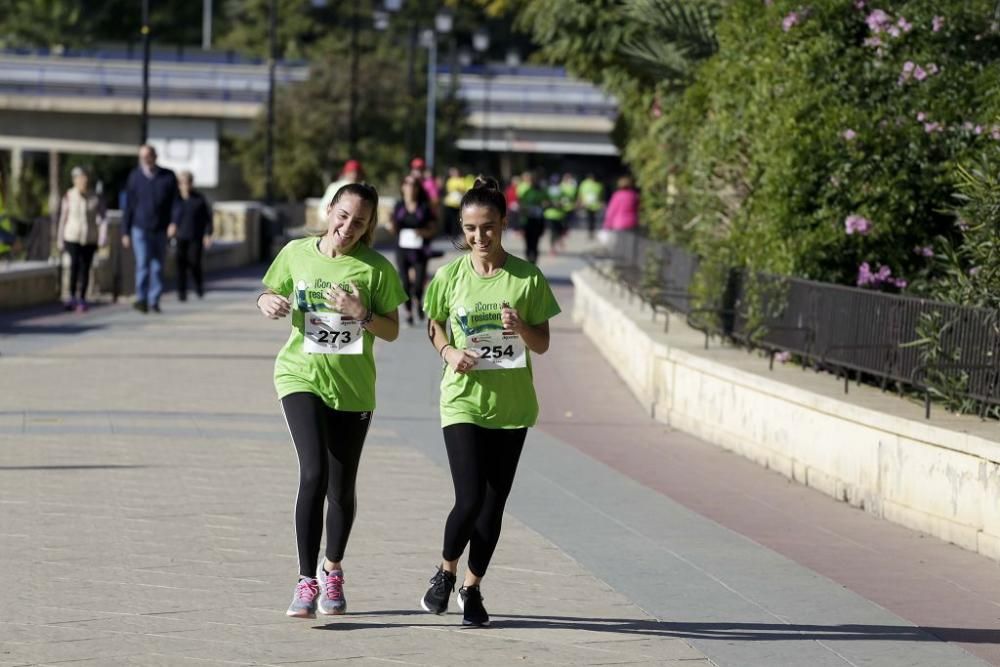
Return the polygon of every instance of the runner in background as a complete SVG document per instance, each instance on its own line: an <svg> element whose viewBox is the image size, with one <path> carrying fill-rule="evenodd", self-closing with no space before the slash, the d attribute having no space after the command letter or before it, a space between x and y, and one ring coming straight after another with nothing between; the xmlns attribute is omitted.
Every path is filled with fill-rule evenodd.
<svg viewBox="0 0 1000 667"><path fill-rule="evenodd" d="M517 189L517 196L519 209L525 241L525 256L530 263L537 264L540 240L544 234L545 228L545 221L544 212L547 201L547 194L536 185L536 180L533 172L527 171L522 174L521 182Z"/></svg>
<svg viewBox="0 0 1000 667"><path fill-rule="evenodd" d="M584 215L586 220L588 239L594 240L596 231L598 215L604 203L605 194L603 184L596 180L593 173L588 173L585 179L580 183L578 191L577 205Z"/></svg>
<svg viewBox="0 0 1000 667"><path fill-rule="evenodd" d="M445 234L449 237L453 237L459 234L459 210L462 197L468 189L466 181L457 167L450 167L448 171L448 177L445 184L445 195L443 201L443 221Z"/></svg>
<svg viewBox="0 0 1000 667"><path fill-rule="evenodd" d="M418 317L423 321L423 292L426 284L429 242L435 234L435 221L428 196L419 179L410 174L402 182L400 200L396 203L392 216L392 227L397 242L396 255L397 267L407 298L405 303L407 325L414 326L413 308L415 304Z"/></svg>

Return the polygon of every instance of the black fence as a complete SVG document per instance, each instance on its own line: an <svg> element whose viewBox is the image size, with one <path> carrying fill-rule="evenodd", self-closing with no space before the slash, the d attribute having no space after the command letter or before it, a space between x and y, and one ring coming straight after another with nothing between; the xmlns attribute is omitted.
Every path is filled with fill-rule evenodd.
<svg viewBox="0 0 1000 667"><path fill-rule="evenodd" d="M891 384L924 392L926 414L929 418L932 394L939 392L973 403L982 417L994 406L1000 406L1000 312L795 278L733 270L720 282L725 284L708 304L694 305L692 286L699 264L696 255L637 233L618 233L594 266L653 308L685 315L690 326L704 332L706 348L712 335L770 352L772 365L776 352L796 353L806 365L843 375L846 393L853 372L855 379L874 381L885 389ZM932 357L919 331L939 332Z"/></svg>

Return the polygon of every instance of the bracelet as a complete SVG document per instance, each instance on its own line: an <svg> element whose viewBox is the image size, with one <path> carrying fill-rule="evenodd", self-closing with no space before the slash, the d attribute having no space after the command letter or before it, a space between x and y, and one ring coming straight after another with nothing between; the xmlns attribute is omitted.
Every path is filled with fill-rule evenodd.
<svg viewBox="0 0 1000 667"><path fill-rule="evenodd" d="M439 351L439 355L443 360L443 355L445 350L449 347L454 347L452 344L448 343L444 344Z"/></svg>
<svg viewBox="0 0 1000 667"><path fill-rule="evenodd" d="M373 310L368 308L364 317L360 322L362 326L366 326L372 322L375 316Z"/></svg>
<svg viewBox="0 0 1000 667"><path fill-rule="evenodd" d="M270 292L266 290L258 294L258 295L256 299L256 306L260 311L260 307L259 302L261 297L265 295L270 293Z"/></svg>

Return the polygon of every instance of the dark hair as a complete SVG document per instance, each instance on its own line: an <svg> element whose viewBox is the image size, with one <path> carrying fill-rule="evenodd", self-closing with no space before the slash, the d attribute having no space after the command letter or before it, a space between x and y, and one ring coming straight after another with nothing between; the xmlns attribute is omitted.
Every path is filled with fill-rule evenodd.
<svg viewBox="0 0 1000 667"><path fill-rule="evenodd" d="M372 210L371 219L363 236L360 241L369 247L373 244L374 233L378 217L378 210L379 196L375 187L365 182L347 183L339 188L335 194L329 205L330 209L341 200L344 195L354 195L371 206Z"/></svg>
<svg viewBox="0 0 1000 667"><path fill-rule="evenodd" d="M497 180L493 178L480 175L476 179L472 188L466 192L461 201L460 210L464 210L466 207L477 206L488 208L492 208L498 212L501 218L505 218L507 214L506 198Z"/></svg>
<svg viewBox="0 0 1000 667"><path fill-rule="evenodd" d="M403 180L400 189L402 192L402 185L409 179L414 183L415 189L415 198L418 205L430 206L430 200L429 195L424 187L421 179L411 175L407 175Z"/></svg>

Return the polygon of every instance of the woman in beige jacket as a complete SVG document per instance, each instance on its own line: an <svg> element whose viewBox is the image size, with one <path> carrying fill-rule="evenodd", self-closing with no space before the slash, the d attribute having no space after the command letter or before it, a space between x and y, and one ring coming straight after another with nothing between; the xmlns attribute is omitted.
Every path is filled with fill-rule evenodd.
<svg viewBox="0 0 1000 667"><path fill-rule="evenodd" d="M100 198L89 189L89 180L87 172L82 167L74 167L71 173L74 186L67 191L62 200L59 223L58 242L59 249L68 252L71 258L70 279L70 296L65 305L66 310L86 311L88 307L86 300L92 261L97 248L106 244L106 213L104 205Z"/></svg>

